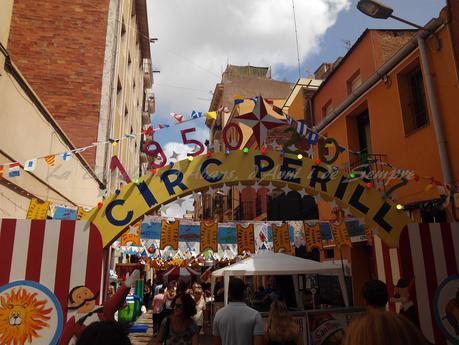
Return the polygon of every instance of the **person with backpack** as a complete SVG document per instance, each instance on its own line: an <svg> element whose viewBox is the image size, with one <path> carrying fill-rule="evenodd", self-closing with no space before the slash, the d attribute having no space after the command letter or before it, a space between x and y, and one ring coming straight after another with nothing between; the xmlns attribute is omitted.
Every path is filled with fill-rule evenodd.
<svg viewBox="0 0 459 345"><path fill-rule="evenodd" d="M196 306L192 296L189 294L182 294L175 297L172 303L173 313L162 320L159 333L154 340L154 345L199 345L199 332L198 327L192 317L196 314Z"/></svg>

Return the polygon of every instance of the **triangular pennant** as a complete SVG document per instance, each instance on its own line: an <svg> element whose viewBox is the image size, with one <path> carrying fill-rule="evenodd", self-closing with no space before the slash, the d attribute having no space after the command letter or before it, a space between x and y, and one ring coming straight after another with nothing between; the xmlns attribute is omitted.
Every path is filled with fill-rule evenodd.
<svg viewBox="0 0 459 345"><path fill-rule="evenodd" d="M27 160L24 165L24 170L29 171L34 171L36 167L37 161L37 159L29 159L31 160Z"/></svg>
<svg viewBox="0 0 459 345"><path fill-rule="evenodd" d="M314 145L319 141L319 134L315 133L311 131L308 131L306 135L307 140L309 144Z"/></svg>
<svg viewBox="0 0 459 345"><path fill-rule="evenodd" d="M44 156L45 162L46 162L48 166L54 166L56 161L56 159L55 155L49 155L45 157Z"/></svg>

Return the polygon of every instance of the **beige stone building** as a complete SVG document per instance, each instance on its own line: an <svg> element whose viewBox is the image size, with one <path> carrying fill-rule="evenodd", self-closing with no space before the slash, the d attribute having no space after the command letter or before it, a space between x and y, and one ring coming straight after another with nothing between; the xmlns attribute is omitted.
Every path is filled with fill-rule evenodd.
<svg viewBox="0 0 459 345"><path fill-rule="evenodd" d="M0 164L17 161L22 164L28 159L63 152L113 139L120 139L116 144L99 144L83 152L72 155L65 163L56 155L56 165L49 167L40 159L34 172L21 171L21 175L13 179L6 178L0 179L0 216L24 218L31 196L66 205L94 207L101 198L100 190L106 189L111 192L118 188L122 179L119 173L110 171L110 162L113 155L117 155L133 180L143 172L141 160L146 161L146 156L140 153L143 139L140 134L150 121L150 114L154 112L155 100L152 91L152 76L146 0L103 0L95 2L62 0L24 1L5 0L0 3L0 37L2 45L0 80ZM4 60L10 68L4 69Z"/></svg>

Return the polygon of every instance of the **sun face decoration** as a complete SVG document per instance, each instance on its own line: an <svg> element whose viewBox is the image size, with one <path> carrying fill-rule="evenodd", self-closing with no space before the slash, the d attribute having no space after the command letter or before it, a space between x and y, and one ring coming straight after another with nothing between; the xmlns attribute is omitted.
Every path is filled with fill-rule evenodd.
<svg viewBox="0 0 459 345"><path fill-rule="evenodd" d="M27 340L30 344L34 338L40 338L39 331L50 326L48 322L50 319L51 308L46 309L48 301L37 299L37 293L31 293L22 287L18 289L13 288L10 292L0 295L0 334L1 344L11 345L24 344Z"/></svg>

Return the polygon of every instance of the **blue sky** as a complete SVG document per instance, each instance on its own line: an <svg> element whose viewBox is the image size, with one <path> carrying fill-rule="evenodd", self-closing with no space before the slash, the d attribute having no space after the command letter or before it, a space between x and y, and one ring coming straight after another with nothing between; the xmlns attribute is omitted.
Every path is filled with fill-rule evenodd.
<svg viewBox="0 0 459 345"><path fill-rule="evenodd" d="M221 65L215 69L215 62L209 63L189 47L204 47L214 55L219 55L213 50L222 47L213 40L228 40L225 30L212 36L207 37L207 30L205 26L201 32L198 27L193 34L196 42L182 42L183 32L177 31L177 35L168 35L173 26L176 31L176 23L184 22L183 18L196 16L198 13L191 13L194 6L177 13L177 8L189 1L156 0L149 6L150 36L159 38L159 42L152 46L152 57L155 68L161 70L161 74L155 74L156 112L151 118L155 127L160 123L175 123L169 115L170 112L180 112L188 119L192 110L207 111L213 91L227 62L238 64L250 63L256 65L263 63L272 66L273 78L293 82L298 79L298 69L296 63L296 50L294 41L290 40L290 53L294 53L287 63L277 58L270 63L269 58L256 58L256 51L244 56L244 51L233 54L240 57L234 61L228 58L216 62ZM312 73L323 62L330 62L346 53L345 40L350 41L352 45L366 28L409 28L405 24L392 20L379 20L365 16L356 9L356 1L341 0L342 7L333 18L324 18L328 26L323 32L313 27L310 31L319 31L311 38L317 42L311 47L306 40L311 37L304 34L309 28L305 23L306 11L311 10L307 7L299 8L300 1L296 0L296 15L299 31L299 49L304 57L301 62L302 78ZM394 14L422 25L438 15L439 11L445 4L444 0L388 0L384 2L394 9ZM231 8L238 1L214 1L203 5L213 16L215 11L224 11L227 22L238 24L237 12L234 19L228 17L232 12ZM172 142L181 142L180 131L176 128L169 128L156 133L156 138L163 145ZM203 119L180 126L182 128L196 127L199 132L196 136L190 135L191 138L202 138L206 133ZM162 20L161 12L173 11L178 20ZM187 25L196 26L191 19L185 26L185 30L194 30ZM289 28L279 29L293 31L293 19ZM187 72L174 76L174 70ZM257 2L269 6L271 1L262 1ZM207 2L203 0L192 0L196 3ZM196 12L204 11L197 6ZM189 101L183 105L182 99ZM180 47L189 48L182 51ZM259 53L264 54L266 49ZM226 51L227 56L232 55ZM272 42L274 47L277 42ZM221 50L228 49L224 46Z"/></svg>
<svg viewBox="0 0 459 345"><path fill-rule="evenodd" d="M156 37L160 40L151 47L154 69L162 71L155 76L153 89L156 97L156 113L152 115L152 123L155 128L161 123L175 124L169 113L176 112L189 119L193 110L205 112L209 107L215 85L219 82L227 63L239 65L271 66L273 79L295 82L298 78L298 71L292 8L289 0L152 0L148 4L150 37ZM299 48L301 59L301 78L313 73L322 62L332 62L346 53L345 40L353 44L366 28L383 29L402 29L410 27L392 19L380 20L367 17L356 9L357 0L295 0L295 12L297 21ZM445 5L445 0L388 0L384 3L392 7L395 15L421 25L438 16L439 12ZM175 151L184 159L190 148L182 144L180 129L196 128L196 133L189 135L189 139L198 139L203 142L208 138L208 130L204 124L205 118L155 132L155 140L159 141L168 157ZM185 207L170 206L171 212L163 214L177 217L184 208L191 207L191 202L187 202Z"/></svg>

